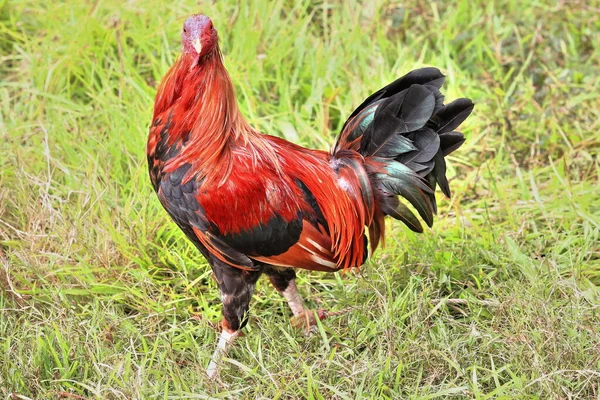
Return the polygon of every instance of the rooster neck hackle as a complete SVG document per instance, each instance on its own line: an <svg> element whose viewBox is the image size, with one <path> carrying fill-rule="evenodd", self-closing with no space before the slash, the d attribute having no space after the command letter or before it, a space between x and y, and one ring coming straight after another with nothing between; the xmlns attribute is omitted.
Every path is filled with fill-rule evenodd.
<svg viewBox="0 0 600 400"><path fill-rule="evenodd" d="M274 149L248 123L240 113L230 77L223 64L220 50L216 46L213 51L199 59L189 54L183 54L170 70L159 88L154 113L154 120L171 120L179 122L168 128L167 146L181 143L179 154L165 161L164 172L171 172L187 164L191 166L183 180L202 179L207 184L212 182L220 186L225 183L231 172L234 160L232 152L234 147L244 148L250 154L254 164L259 162L270 161L278 171L279 165Z"/></svg>

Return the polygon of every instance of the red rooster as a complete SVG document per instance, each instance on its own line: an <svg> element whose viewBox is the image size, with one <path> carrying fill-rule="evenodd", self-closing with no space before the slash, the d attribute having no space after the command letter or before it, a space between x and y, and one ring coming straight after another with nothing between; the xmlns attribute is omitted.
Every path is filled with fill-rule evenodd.
<svg viewBox="0 0 600 400"><path fill-rule="evenodd" d="M371 95L351 114L331 152L306 149L276 137L264 135L252 128L239 112L231 80L223 64L216 31L209 17L194 14L185 21L181 35L184 52L164 77L157 93L147 147L150 178L161 203L174 221L207 259L213 270L220 291L223 308L222 333L207 373L214 378L218 360L246 324L252 291L260 275L264 273L288 302L295 317L307 315L294 282L296 268L324 271L333 271L362 266L367 256L367 227L372 252L384 237L384 215L403 221L412 231L423 232L420 222L398 197L402 197L413 206L427 225L431 227L436 210L435 189L438 184L445 195L450 196L444 157L459 147L465 136L455 130L473 110L473 102L462 98L444 106L440 90L445 78L435 67L412 71Z"/></svg>

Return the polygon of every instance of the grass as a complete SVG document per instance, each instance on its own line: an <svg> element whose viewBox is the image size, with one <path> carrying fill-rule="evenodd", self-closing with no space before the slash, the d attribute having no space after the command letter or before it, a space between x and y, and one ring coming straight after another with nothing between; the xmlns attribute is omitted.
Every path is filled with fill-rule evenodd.
<svg viewBox="0 0 600 400"><path fill-rule="evenodd" d="M265 398L351 399L355 398L600 399L600 204L598 151L600 147L600 11L594 2L495 1L373 1L362 4L343 1L204 2L122 1L55 2L0 0L0 396L11 399ZM159 205L146 176L145 145L155 87L179 51L178 32L186 15L203 10L215 20L242 111L257 128L310 147L327 148L347 116L368 94L410 69L432 64L447 73L446 97L470 96L478 105L464 129L468 142L449 159L453 199L443 200L433 229L416 236L398 223L390 223L386 249L378 251L360 272L339 275L301 272L298 286L310 305L334 310L355 309L321 323L317 334L305 338L290 326L288 308L264 279L260 281L251 306L252 317L244 339L238 340L216 383L209 383L203 373L214 345L220 310L218 294L206 262L184 238Z"/></svg>

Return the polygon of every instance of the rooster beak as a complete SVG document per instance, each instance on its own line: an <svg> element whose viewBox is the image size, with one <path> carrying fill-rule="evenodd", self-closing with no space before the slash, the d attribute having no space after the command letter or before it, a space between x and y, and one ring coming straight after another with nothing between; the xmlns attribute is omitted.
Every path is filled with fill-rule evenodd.
<svg viewBox="0 0 600 400"><path fill-rule="evenodd" d="M200 39L201 38L196 38L193 42L192 44L197 53L200 54L202 49L202 45Z"/></svg>

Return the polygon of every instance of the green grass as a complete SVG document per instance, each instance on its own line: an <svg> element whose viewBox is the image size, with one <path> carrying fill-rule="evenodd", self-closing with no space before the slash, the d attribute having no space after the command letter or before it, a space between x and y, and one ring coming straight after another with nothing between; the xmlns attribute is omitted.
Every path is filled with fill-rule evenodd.
<svg viewBox="0 0 600 400"><path fill-rule="evenodd" d="M220 1L211 3L109 0L53 4L32 0L0 0L0 396L11 399L264 398L352 399L357 398L600 399L600 200L598 151L600 147L600 15L598 2L488 1L372 1L362 4L343 1ZM345 314L322 322L316 335L305 337L291 328L286 304L264 279L260 281L251 306L252 317L243 339L238 340L216 383L208 382L203 372L215 344L215 324L220 320L219 296L206 262L167 217L150 187L144 151L156 85L179 51L179 30L185 16L202 10L216 23L243 113L259 129L311 147L328 148L346 117L367 95L410 69L434 64L447 74L446 97L470 96L476 103L475 112L463 127L468 142L449 159L453 199L442 200L434 228L419 236L390 221L387 243L358 273L334 274L300 273L299 285L310 306L337 310L356 307Z"/></svg>

